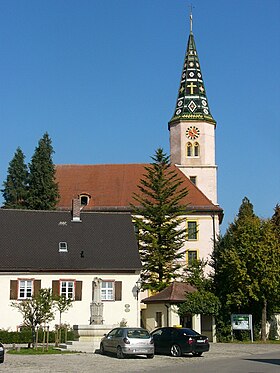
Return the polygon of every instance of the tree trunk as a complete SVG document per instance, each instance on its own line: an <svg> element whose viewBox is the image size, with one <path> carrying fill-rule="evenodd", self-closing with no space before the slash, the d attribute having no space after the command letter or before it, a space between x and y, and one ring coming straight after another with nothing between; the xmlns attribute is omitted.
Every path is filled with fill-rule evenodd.
<svg viewBox="0 0 280 373"><path fill-rule="evenodd" d="M261 329L261 339L262 341L266 341L266 331L267 315L267 303L266 298L263 302L262 314Z"/></svg>

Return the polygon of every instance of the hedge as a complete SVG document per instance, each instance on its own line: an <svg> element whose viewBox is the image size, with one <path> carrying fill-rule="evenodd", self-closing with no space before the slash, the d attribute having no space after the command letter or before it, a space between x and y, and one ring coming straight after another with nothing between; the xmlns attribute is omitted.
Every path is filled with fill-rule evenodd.
<svg viewBox="0 0 280 373"><path fill-rule="evenodd" d="M4 330L0 330L0 339L1 343L7 344L11 344L15 343L16 344L31 343L32 341L32 333L31 329L23 329L20 331L16 332ZM49 331L49 343L55 343L55 331ZM74 340L74 334L73 330L68 330L67 333L67 340ZM38 342L41 343L43 342L43 330L39 328L38 338ZM64 343L65 341L65 331L64 327L61 331L61 342ZM45 342L46 340L46 333L45 335Z"/></svg>

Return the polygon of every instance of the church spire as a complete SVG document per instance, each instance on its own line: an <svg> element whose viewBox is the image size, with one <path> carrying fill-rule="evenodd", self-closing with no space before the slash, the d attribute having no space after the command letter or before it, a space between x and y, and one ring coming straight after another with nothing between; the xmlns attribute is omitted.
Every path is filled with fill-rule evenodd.
<svg viewBox="0 0 280 373"><path fill-rule="evenodd" d="M191 8L190 19L190 31L184 63L175 111L173 116L169 123L170 124L175 121L181 120L186 121L205 121L216 124L216 122L211 115L207 98L198 56L195 44L193 32L193 25L192 10Z"/></svg>

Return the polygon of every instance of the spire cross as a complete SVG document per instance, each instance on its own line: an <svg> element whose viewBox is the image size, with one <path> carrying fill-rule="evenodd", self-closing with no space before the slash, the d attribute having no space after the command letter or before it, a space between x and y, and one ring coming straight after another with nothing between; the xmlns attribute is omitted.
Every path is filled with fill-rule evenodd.
<svg viewBox="0 0 280 373"><path fill-rule="evenodd" d="M193 83L192 81L189 85L186 86L189 88L190 88L190 92L193 96L194 92L194 88L198 87L194 84Z"/></svg>

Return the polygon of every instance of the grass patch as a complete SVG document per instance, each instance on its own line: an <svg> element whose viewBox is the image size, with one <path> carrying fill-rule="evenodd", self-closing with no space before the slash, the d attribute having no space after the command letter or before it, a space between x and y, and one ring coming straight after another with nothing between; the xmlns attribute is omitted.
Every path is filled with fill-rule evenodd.
<svg viewBox="0 0 280 373"><path fill-rule="evenodd" d="M45 354L43 355L54 354L68 354L75 353L74 351L64 350L59 350L52 346L49 346L47 351L46 348L45 348L39 347L36 349L24 347L21 347L17 349L11 349L6 351L6 353L10 354L19 355L40 355Z"/></svg>

